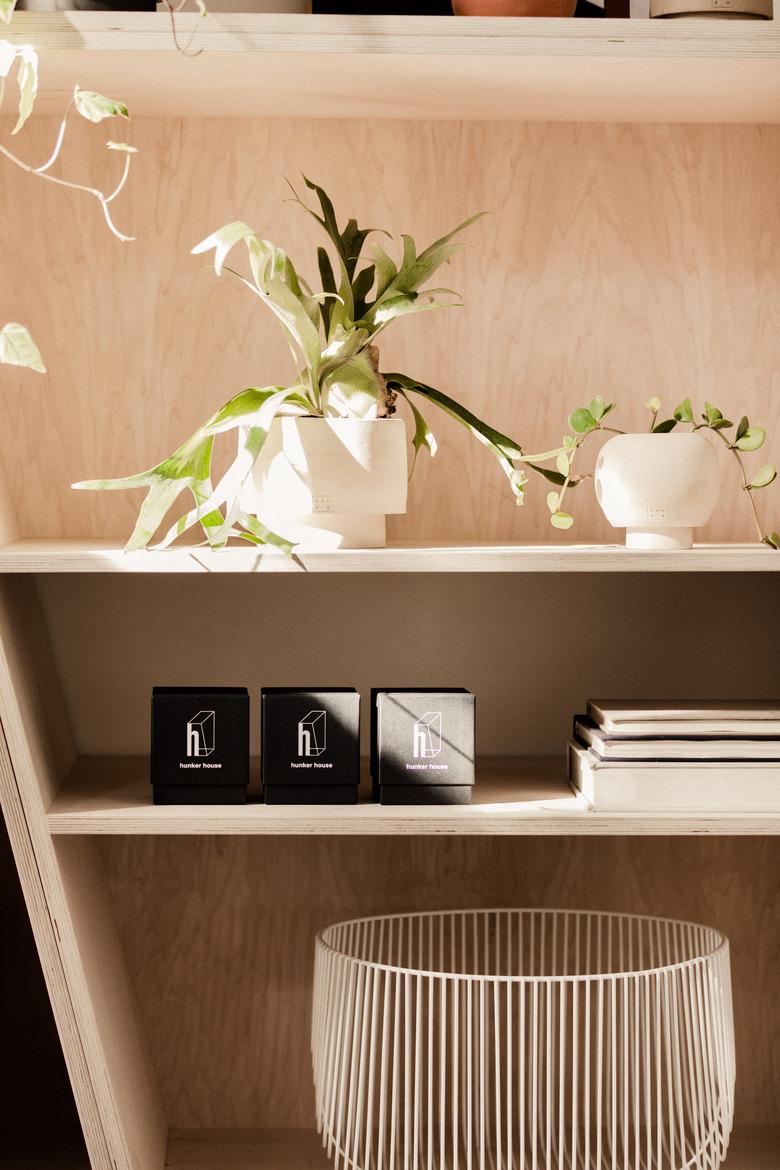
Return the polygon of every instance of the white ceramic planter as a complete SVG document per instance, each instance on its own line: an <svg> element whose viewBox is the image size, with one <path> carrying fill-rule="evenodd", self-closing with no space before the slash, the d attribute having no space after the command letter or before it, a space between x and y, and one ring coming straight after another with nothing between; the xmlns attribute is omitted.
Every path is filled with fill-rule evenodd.
<svg viewBox="0 0 780 1170"><path fill-rule="evenodd" d="M702 435L694 433L670 434L629 434L615 436L604 445L598 457L595 473L596 493L604 514L613 526L626 528L626 546L634 548L667 549L689 549L693 542L693 530L708 521L717 503L720 487L720 477L717 459L710 443Z"/></svg>
<svg viewBox="0 0 780 1170"><path fill-rule="evenodd" d="M406 427L402 419L336 419L291 417L275 419L253 471L252 479L244 488L243 503L245 510L258 516L264 524L307 550L383 547L386 542L385 515L406 512L408 468Z"/></svg>

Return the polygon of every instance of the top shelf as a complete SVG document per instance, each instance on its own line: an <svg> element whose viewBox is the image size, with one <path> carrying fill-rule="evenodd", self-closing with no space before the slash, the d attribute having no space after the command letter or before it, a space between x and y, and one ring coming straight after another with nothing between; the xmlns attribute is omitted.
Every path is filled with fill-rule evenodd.
<svg viewBox="0 0 780 1170"><path fill-rule="evenodd" d="M274 549L231 547L216 552L204 547L181 546L166 550L125 553L112 542L63 540L19 540L0 547L0 573L190 573L385 572L530 573L679 572L780 572L780 554L758 544L697 545L690 551L638 551L615 545L555 544L392 544L385 548L301 553L289 558Z"/></svg>
<svg viewBox="0 0 780 1170"><path fill-rule="evenodd" d="M132 114L181 116L323 118L635 122L780 122L780 34L774 22L613 20L232 14L178 14L182 39L195 27L199 56L185 57L174 50L168 14L76 12L46 14L19 12L4 35L17 43L34 44L41 56L40 112L62 113L76 83L126 101Z"/></svg>

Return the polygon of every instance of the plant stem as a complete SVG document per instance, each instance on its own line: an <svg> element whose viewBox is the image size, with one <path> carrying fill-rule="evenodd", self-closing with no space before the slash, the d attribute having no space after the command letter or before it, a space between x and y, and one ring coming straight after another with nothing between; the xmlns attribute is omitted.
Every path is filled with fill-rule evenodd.
<svg viewBox="0 0 780 1170"><path fill-rule="evenodd" d="M589 435L593 432L590 431L576 439L569 458L569 469L559 494L558 501L557 510L562 512L562 505L566 492L570 486L572 475L571 475L575 457Z"/></svg>
<svg viewBox="0 0 780 1170"><path fill-rule="evenodd" d="M764 535L751 489L750 489L743 461L741 456L738 450L720 430L714 431L724 443L736 460L740 473L742 490L745 491L749 498L752 515L759 542L764 542Z"/></svg>
<svg viewBox="0 0 780 1170"><path fill-rule="evenodd" d="M116 238L123 242L132 241L135 237L126 235L119 231L112 220L108 205L109 199L98 189L71 181L46 173L46 169L54 160L59 152L59 147L53 156L42 169L32 167L10 151L4 145L0 144L0 153L10 161L29 174L36 175L42 179L60 186L92 195L99 203L103 212L107 225ZM127 176L128 167L126 159L125 173L118 188L110 197L112 200L121 188ZM59 130L62 136L64 121Z"/></svg>
<svg viewBox="0 0 780 1170"><path fill-rule="evenodd" d="M183 56L194 57L199 55L203 52L202 48L191 52L190 49L197 33L197 26L193 31L186 45L182 46L179 41L178 36L178 30L176 20L176 15L183 7L187 0L181 0L177 3L172 3L171 0L163 0L165 6L169 13L170 19L172 36L175 47Z"/></svg>
<svg viewBox="0 0 780 1170"><path fill-rule="evenodd" d="M73 101L72 99L61 121L57 137L54 148L47 162L34 170L35 174L42 175L51 167L58 157L62 146L67 125L67 118Z"/></svg>

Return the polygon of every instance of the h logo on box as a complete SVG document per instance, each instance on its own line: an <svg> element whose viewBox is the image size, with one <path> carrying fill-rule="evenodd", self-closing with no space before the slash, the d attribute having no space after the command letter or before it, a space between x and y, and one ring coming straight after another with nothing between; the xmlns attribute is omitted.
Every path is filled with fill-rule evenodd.
<svg viewBox="0 0 780 1170"><path fill-rule="evenodd" d="M325 751L326 743L326 712L322 710L311 710L298 724L298 755L302 757L318 756Z"/></svg>
<svg viewBox="0 0 780 1170"><path fill-rule="evenodd" d="M215 749L215 712L202 710L192 717L187 724L187 757L203 757L211 755Z"/></svg>
<svg viewBox="0 0 780 1170"><path fill-rule="evenodd" d="M432 758L441 753L441 712L428 712L415 722L413 730L413 754L416 759Z"/></svg>

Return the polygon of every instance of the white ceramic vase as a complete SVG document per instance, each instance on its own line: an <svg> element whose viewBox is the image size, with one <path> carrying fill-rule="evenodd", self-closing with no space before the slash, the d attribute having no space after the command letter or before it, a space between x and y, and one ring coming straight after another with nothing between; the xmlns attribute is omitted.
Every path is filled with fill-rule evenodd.
<svg viewBox="0 0 780 1170"><path fill-rule="evenodd" d="M243 509L258 516L265 525L294 542L305 551L383 547L386 542L385 515L406 512L408 468L406 427L402 419L357 419L285 417L275 419L242 496Z"/></svg>
<svg viewBox="0 0 780 1170"><path fill-rule="evenodd" d="M596 464L595 481L598 500L606 517L613 526L626 528L626 547L644 549L690 549L693 542L693 530L708 521L717 503L720 489L720 475L716 455L707 439L698 433L662 434L621 434L612 438L602 448Z"/></svg>

